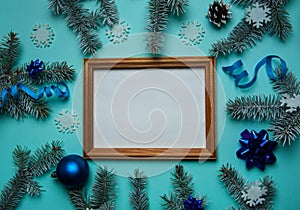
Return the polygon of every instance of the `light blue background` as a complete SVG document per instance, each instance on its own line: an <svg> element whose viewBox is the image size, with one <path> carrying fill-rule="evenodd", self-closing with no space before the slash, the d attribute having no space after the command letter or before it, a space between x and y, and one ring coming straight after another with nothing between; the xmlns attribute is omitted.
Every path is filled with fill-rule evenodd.
<svg viewBox="0 0 300 210"><path fill-rule="evenodd" d="M49 99L51 110L50 117L43 121L27 118L17 121L5 115L0 115L0 164L1 168L0 177L0 187L2 188L15 173L11 154L16 145L26 145L33 150L43 144L52 140L62 140L66 154L81 154L82 128L82 64L83 56L78 47L75 34L66 26L66 22L62 16L54 16L47 7L47 0L40 1L28 0L2 0L0 10L0 36L4 35L11 31L17 32L21 40L21 54L17 61L18 65L25 63L38 58L44 61L66 61L76 69L77 80L69 85L72 95L67 102ZM230 65L239 58L243 60L245 69L251 72L258 61L266 55L271 54L279 55L286 60L290 71L294 71L300 80L299 63L300 1L294 0L288 3L286 8L290 13L294 31L290 38L285 42L280 41L277 37L271 37L267 35L253 48L240 55L234 54L224 58L220 57L217 61L217 120L218 160L210 162L186 161L181 163L194 177L196 192L207 195L210 202L207 209L218 210L235 205L235 201L228 194L222 183L217 179L218 171L222 164L231 163L248 181L253 181L270 174L277 184L278 190L274 202L275 210L289 209L294 210L299 209L300 165L300 143L299 139L290 146L278 146L275 152L278 159L274 165L269 165L264 172L257 169L246 170L244 161L237 159L235 152L239 147L238 141L240 134L244 129L254 130L267 129L268 123L245 121L237 121L229 119L225 112L225 104L228 99L247 94L266 94L273 93L271 85L264 71L259 72L259 78L255 85L247 90L240 90L235 88L232 79L223 73L221 67L225 65ZM225 27L219 30L212 26L205 16L209 5L214 0L191 0L185 16L178 18L172 18L168 25L166 45L162 52L166 55L171 56L198 55L209 55L210 44L228 35L231 30L243 16L244 9L234 5L232 9L233 17ZM147 174L156 174L150 177L147 190L149 194L151 210L161 209L161 201L160 196L171 191L170 178L170 170L177 162L163 161L89 161L91 172L87 190L90 194L90 187L98 165L105 166L116 171L119 175L117 178L118 186L117 209L130 209L129 202L129 186L126 176L133 173L134 168L139 168ZM116 2L121 19L125 20L131 27L129 40L123 44L116 45L110 44L105 35L105 29L99 30L99 35L105 46L97 53L97 57L121 57L136 56L145 53L142 33L144 33L147 0L117 0ZM68 198L67 191L57 182L50 178L50 172L37 179L45 190L39 198L32 198L26 195L17 209L29 209L60 210L73 209L72 205ZM204 39L198 47L184 47L177 35L183 22L196 20L201 23L206 32ZM78 132L70 135L59 133L54 124L55 117L63 109L74 109L79 115L81 122ZM35 47L29 38L35 24L48 23L53 28L55 35L54 41L50 48L40 49ZM90 1L88 6L95 8L94 1Z"/></svg>

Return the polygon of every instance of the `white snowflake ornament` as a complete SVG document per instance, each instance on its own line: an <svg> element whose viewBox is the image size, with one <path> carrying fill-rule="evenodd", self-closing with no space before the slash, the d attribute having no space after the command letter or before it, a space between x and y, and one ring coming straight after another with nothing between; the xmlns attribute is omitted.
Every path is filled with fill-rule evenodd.
<svg viewBox="0 0 300 210"><path fill-rule="evenodd" d="M118 23L114 24L111 28L107 29L106 30L106 35L111 42L115 44L118 44L127 40L129 32L130 32L130 28L128 24L124 21L120 19Z"/></svg>
<svg viewBox="0 0 300 210"><path fill-rule="evenodd" d="M56 125L59 132L71 134L72 133L78 128L80 122L79 121L78 115L74 111L62 110L58 115L55 120L55 125Z"/></svg>
<svg viewBox="0 0 300 210"><path fill-rule="evenodd" d="M47 24L38 24L33 28L33 32L32 32L30 37L35 46L39 48L43 48L50 47L50 45L51 45L55 35L51 27Z"/></svg>
<svg viewBox="0 0 300 210"><path fill-rule="evenodd" d="M264 22L265 24L271 20L270 15L270 8L263 4L255 3L255 4L246 9L246 22L250 24L253 24L253 27L259 28L263 26Z"/></svg>
<svg viewBox="0 0 300 210"><path fill-rule="evenodd" d="M202 25L196 21L191 21L189 22L184 22L178 35L180 36L180 38L183 42L185 44L189 46L196 45L200 44L205 33L204 29L200 26Z"/></svg>
<svg viewBox="0 0 300 210"><path fill-rule="evenodd" d="M241 197L247 202L245 203L251 207L254 207L259 204L263 204L265 200L266 199L262 196L266 195L267 191L266 187L261 185L263 184L262 183L258 181L254 182L249 183L251 184L247 184L244 191L242 191L242 195Z"/></svg>
<svg viewBox="0 0 300 210"><path fill-rule="evenodd" d="M281 100L280 99L281 105L282 106L286 105L289 109L286 110L286 112L290 112L290 113L298 110L296 109L300 107L300 95L293 94L295 95L291 96L287 95L289 94L283 94Z"/></svg>

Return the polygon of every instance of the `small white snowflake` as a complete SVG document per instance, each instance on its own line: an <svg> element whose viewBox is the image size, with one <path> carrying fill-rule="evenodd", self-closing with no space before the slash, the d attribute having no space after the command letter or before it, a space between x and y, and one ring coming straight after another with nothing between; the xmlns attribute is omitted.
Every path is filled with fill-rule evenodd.
<svg viewBox="0 0 300 210"><path fill-rule="evenodd" d="M80 122L78 116L74 111L62 110L58 115L55 120L55 125L56 125L59 132L66 133L70 133L70 134L74 132L78 127Z"/></svg>
<svg viewBox="0 0 300 210"><path fill-rule="evenodd" d="M196 21L191 21L189 22L184 22L178 35L180 36L180 38L183 42L185 44L189 46L196 45L200 44L205 33L204 29L200 26L202 25Z"/></svg>
<svg viewBox="0 0 300 210"><path fill-rule="evenodd" d="M300 107L300 95L293 94L295 95L291 96L287 95L289 94L283 94L281 100L280 99L281 105L282 106L286 105L289 109L286 110L286 112L290 112L290 113L298 110L296 109Z"/></svg>
<svg viewBox="0 0 300 210"><path fill-rule="evenodd" d="M247 184L244 191L242 191L242 195L241 197L247 202L245 203L251 207L255 207L258 204L263 204L263 203L265 200L266 199L262 196L266 195L267 191L266 187L262 186L262 183L258 181L254 182L249 183L251 184Z"/></svg>
<svg viewBox="0 0 300 210"><path fill-rule="evenodd" d="M124 21L120 19L118 23L114 24L111 28L107 29L106 30L106 34L108 38L112 43L117 44L123 42L127 40L130 29L129 25Z"/></svg>
<svg viewBox="0 0 300 210"><path fill-rule="evenodd" d="M32 32L30 37L35 46L39 48L43 48L50 47L54 38L54 33L51 27L47 24L38 24L33 28L33 32Z"/></svg>
<svg viewBox="0 0 300 210"><path fill-rule="evenodd" d="M245 19L249 24L253 24L254 27L259 28L263 26L263 23L266 23L270 21L271 20L270 15L270 8L263 4L255 3L255 4L246 9L246 19Z"/></svg>

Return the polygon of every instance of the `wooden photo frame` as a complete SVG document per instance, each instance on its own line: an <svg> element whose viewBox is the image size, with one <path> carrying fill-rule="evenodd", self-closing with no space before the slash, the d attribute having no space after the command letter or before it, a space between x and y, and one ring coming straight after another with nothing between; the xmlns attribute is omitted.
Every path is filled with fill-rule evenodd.
<svg viewBox="0 0 300 210"><path fill-rule="evenodd" d="M215 114L216 96L216 80L215 57L192 56L192 57L108 58L103 58L84 59L84 94L83 157L90 159L203 159L216 160L216 118Z"/></svg>

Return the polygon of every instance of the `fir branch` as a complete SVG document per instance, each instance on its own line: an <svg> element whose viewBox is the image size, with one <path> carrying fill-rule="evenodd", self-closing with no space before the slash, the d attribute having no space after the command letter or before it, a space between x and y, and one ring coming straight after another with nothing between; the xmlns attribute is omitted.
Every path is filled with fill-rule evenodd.
<svg viewBox="0 0 300 210"><path fill-rule="evenodd" d="M166 30L167 26L169 11L168 5L166 0L149 0L148 7L149 12L148 23L146 29L149 33L147 35L146 40L147 44L146 48L153 54L159 54L164 42L164 37L163 32Z"/></svg>
<svg viewBox="0 0 300 210"><path fill-rule="evenodd" d="M48 0L48 8L52 10L53 14L58 15L62 13L63 13L63 12L65 5L65 0Z"/></svg>
<svg viewBox="0 0 300 210"><path fill-rule="evenodd" d="M98 38L98 37L97 33L92 31L85 30L78 33L77 39L79 40L80 48L84 55L92 54L95 55L97 50L101 48L102 46L102 44Z"/></svg>
<svg viewBox="0 0 300 210"><path fill-rule="evenodd" d="M92 188L92 195L90 201L91 208L95 209L98 208L107 202L111 202L113 203L115 202L116 192L116 185L115 174L111 171L109 171L105 168L99 167L95 177L95 182Z"/></svg>
<svg viewBox="0 0 300 210"><path fill-rule="evenodd" d="M263 206L266 209L274 209L272 208L273 204L273 199L275 194L277 190L275 183L271 177L269 176L267 176L262 179L261 178L262 186L264 186L267 190L267 194L263 197L265 198L265 202Z"/></svg>
<svg viewBox="0 0 300 210"><path fill-rule="evenodd" d="M8 210L15 209L19 203L26 193L27 192L26 187L26 179L22 176L20 174L16 174L13 178L12 177L4 187L1 193L0 200L0 209L3 210Z"/></svg>
<svg viewBox="0 0 300 210"><path fill-rule="evenodd" d="M130 193L130 203L133 209L136 210L145 210L149 209L149 199L147 195L146 189L147 181L147 177L143 175L143 172L140 172L137 168L134 172L134 177L129 177L128 179L131 186L132 190Z"/></svg>
<svg viewBox="0 0 300 210"><path fill-rule="evenodd" d="M62 61L64 62L58 62L46 63L43 70L38 73L38 78L30 77L28 70L27 72L27 64L25 64L18 68L14 71L15 73L11 78L15 83L20 82L27 84L32 84L39 85L52 83L56 83L72 81L75 79L75 69L71 66L68 65L66 61Z"/></svg>
<svg viewBox="0 0 300 210"><path fill-rule="evenodd" d="M2 41L0 44L0 72L7 74L10 74L11 69L15 63L17 58L19 54L20 48L20 43L19 38L18 38L16 33L12 32L10 32L5 38L5 35L2 39Z"/></svg>
<svg viewBox="0 0 300 210"><path fill-rule="evenodd" d="M211 52L214 56L218 56L221 52L224 56L234 51L238 53L242 53L243 52L248 48L254 46L255 46L257 41L262 39L263 36L266 29L266 27L255 28L250 25L243 19L243 20L238 23L230 33L228 37L229 38L222 39L212 44Z"/></svg>
<svg viewBox="0 0 300 210"><path fill-rule="evenodd" d="M22 118L26 116L26 111L22 109L19 105L18 101L14 99L14 97L10 95L7 95L7 100L5 104L4 104L2 108L0 108L1 113L8 114L16 119L18 119Z"/></svg>
<svg viewBox="0 0 300 210"><path fill-rule="evenodd" d="M72 29L73 31L77 33L77 38L80 44L80 48L84 55L91 54L95 54L97 50L101 48L102 44L98 38L95 30L99 25L98 15L94 13L90 13L88 9L83 8L83 3L79 0L67 0L63 2L61 1L52 0L50 3L52 10L55 14L63 14L67 22L68 27Z"/></svg>
<svg viewBox="0 0 300 210"><path fill-rule="evenodd" d="M99 4L100 2L99 15L100 19L103 25L107 25L111 27L119 21L117 8L115 3L114 0L98 0Z"/></svg>
<svg viewBox="0 0 300 210"><path fill-rule="evenodd" d="M183 207L182 200L178 199L178 197L174 195L171 192L169 196L169 198L166 194L162 196L161 197L164 202L163 204L162 204L165 210L181 210L185 209Z"/></svg>
<svg viewBox="0 0 300 210"><path fill-rule="evenodd" d="M276 95L264 96L266 95L263 95L259 96L243 96L239 98L235 98L234 100L229 99L227 103L226 104L226 110L230 117L234 119L249 119L261 121L262 120L271 120L278 117L282 115L285 111L284 107L280 106L280 100Z"/></svg>
<svg viewBox="0 0 300 210"><path fill-rule="evenodd" d="M194 191L193 186L194 186L192 175L185 171L182 165L176 165L175 167L175 171L172 173L173 177L171 178L175 193L178 194L179 199L183 201L186 200L189 196L194 194Z"/></svg>
<svg viewBox="0 0 300 210"><path fill-rule="evenodd" d="M100 206L99 210L114 210L115 208L115 206L113 202L106 202Z"/></svg>
<svg viewBox="0 0 300 210"><path fill-rule="evenodd" d="M60 141L52 141L51 144L47 143L43 146L35 151L32 157L30 165L30 170L33 176L40 176L49 171L53 166L57 165L57 164L63 156L64 155L64 151L61 147L62 142Z"/></svg>
<svg viewBox="0 0 300 210"><path fill-rule="evenodd" d="M282 95L283 94L288 94L289 96L293 96L295 93L296 95L300 94L300 83L297 79L297 78L293 72L288 72L282 79L276 80L271 80L271 81L273 84L273 89L278 93ZM277 77L280 77L280 73L282 72L280 65L275 71Z"/></svg>
<svg viewBox="0 0 300 210"><path fill-rule="evenodd" d="M231 0L232 5L233 4L237 4L236 5L244 7L248 7L259 1L260 0Z"/></svg>
<svg viewBox="0 0 300 210"><path fill-rule="evenodd" d="M282 143L283 147L287 142L290 145L292 141L295 141L300 133L300 111L295 111L297 112L293 113L286 112L277 118L273 121L271 121L271 126L267 129L272 132L273 132L273 139L278 142Z"/></svg>
<svg viewBox="0 0 300 210"><path fill-rule="evenodd" d="M18 101L19 99L19 105L21 109L22 110L26 113L37 119L41 118L42 119L48 118L50 111L48 104L46 100L42 98L37 100L31 97L24 92L22 91L20 91Z"/></svg>
<svg viewBox="0 0 300 210"><path fill-rule="evenodd" d="M234 167L233 167L229 164L225 164L227 165L222 165L222 166L219 171L220 173L218 176L223 183L227 189L229 194L236 200L241 204L244 203L241 201L243 201L241 196L245 186L245 182L243 178L244 177L241 177Z"/></svg>
<svg viewBox="0 0 300 210"><path fill-rule="evenodd" d="M17 171L21 174L23 174L26 170L28 166L30 159L30 155L31 151L26 147L22 147L19 145L17 145L12 154L13 155L13 159L15 164L19 171Z"/></svg>
<svg viewBox="0 0 300 210"><path fill-rule="evenodd" d="M83 194L83 189L81 188L75 188L77 189L73 189L69 190L68 195L69 193L69 197L72 202L74 206L77 210L85 210L89 208L89 206L85 197Z"/></svg>
<svg viewBox="0 0 300 210"><path fill-rule="evenodd" d="M289 37L292 32L292 26L290 22L289 15L289 13L284 9L284 5L280 4L274 4L270 6L271 12L271 21L268 25L268 27L267 29L270 35L275 35L279 37L280 39L285 40Z"/></svg>
<svg viewBox="0 0 300 210"><path fill-rule="evenodd" d="M185 11L184 7L187 6L188 6L189 2L188 0L166 0L168 1L167 4L170 9L170 12L177 16L181 15L185 13Z"/></svg>
<svg viewBox="0 0 300 210"><path fill-rule="evenodd" d="M29 179L27 184L26 187L26 191L30 196L35 197L33 196L39 197L41 193L42 189L41 191L41 187L38 182L32 179L32 178L30 179Z"/></svg>

